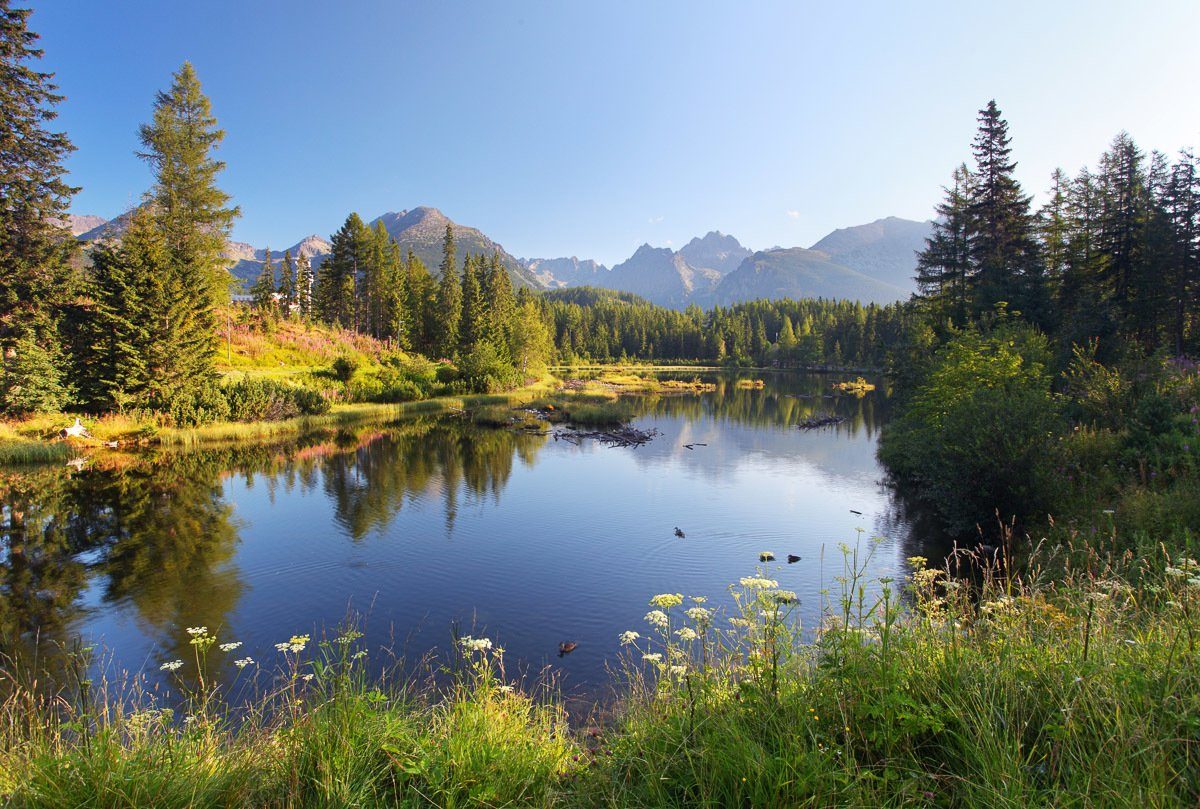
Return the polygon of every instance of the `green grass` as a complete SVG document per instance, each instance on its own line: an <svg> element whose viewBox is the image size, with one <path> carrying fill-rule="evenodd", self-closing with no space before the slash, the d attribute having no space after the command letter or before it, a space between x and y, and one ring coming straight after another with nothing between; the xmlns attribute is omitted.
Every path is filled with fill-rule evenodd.
<svg viewBox="0 0 1200 809"><path fill-rule="evenodd" d="M19 440L8 441L0 444L0 465L13 465L64 462L75 454L69 444L63 442L49 443L41 441Z"/></svg>
<svg viewBox="0 0 1200 809"><path fill-rule="evenodd" d="M355 631L314 644L299 637L242 724L231 723L222 695L193 675L222 654L206 634L178 673L179 712L168 715L153 694L109 702L68 689L49 694L6 669L9 698L0 709L0 795L10 806L539 806L590 807L891 806L1195 806L1200 792L1200 567L1141 538L1144 554L1106 558L1093 549L1047 548L1012 579L985 574L960 581L917 560L910 584L863 581L868 549L847 549L846 566L815 639L805 642L792 599L762 570L732 587L737 607L724 615L685 594L663 593L650 599L646 624L630 636L615 703L601 727L571 726L553 688L524 692L505 672L503 651L467 641L445 664L453 675L438 686L409 679L367 680Z"/></svg>

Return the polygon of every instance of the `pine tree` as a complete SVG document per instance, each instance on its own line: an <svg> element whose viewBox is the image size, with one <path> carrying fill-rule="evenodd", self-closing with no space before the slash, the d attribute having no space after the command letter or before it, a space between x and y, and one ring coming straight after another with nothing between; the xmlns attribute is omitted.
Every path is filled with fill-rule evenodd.
<svg viewBox="0 0 1200 809"><path fill-rule="evenodd" d="M110 265L96 273L96 297L105 302L95 313L100 331L122 325L149 335L151 339L127 339L107 357L112 362L95 364L94 372L111 376L88 381L89 390L107 391L110 401L129 388L143 407L167 408L174 397L184 395L207 383L214 375L213 363L216 347L215 303L226 296L230 277L221 254L238 209L227 207L230 198L215 185L215 177L224 166L209 155L223 137L190 64L186 63L173 77L171 90L157 94L152 123L141 127L142 156L153 167L154 183L147 195L147 205L136 213L120 248L99 258ZM126 381L119 378L124 373L143 374L145 378ZM122 286L128 297L114 294Z"/></svg>
<svg viewBox="0 0 1200 809"><path fill-rule="evenodd" d="M140 127L140 139L144 150L139 155L152 165L156 182L147 194L156 224L162 231L172 256L173 271L202 276L212 305L227 301L231 277L222 254L234 220L240 213L238 208L229 206L230 196L217 187L216 178L226 165L211 156L225 136L212 113L210 100L204 94L192 64L186 62L174 75L170 90L157 93L152 122Z"/></svg>
<svg viewBox="0 0 1200 809"><path fill-rule="evenodd" d="M1195 344L1189 345L1189 335L1196 337L1195 331L1200 325L1200 167L1195 156L1190 151L1182 151L1172 169L1164 201L1164 209L1171 225L1171 253L1166 283L1166 295L1168 302L1168 332L1173 351L1179 356L1187 350L1195 350Z"/></svg>
<svg viewBox="0 0 1200 809"><path fill-rule="evenodd" d="M62 390L62 361L57 331L63 307L72 299L76 280L69 261L77 245L62 225L72 195L78 190L63 182L63 160L74 149L65 134L49 132L45 126L57 116L53 106L62 100L49 74L37 71L31 64L44 55L35 45L38 37L27 25L31 10L11 8L9 0L0 0L0 364L16 363L5 375L6 385L19 383L21 401L57 401ZM37 345L45 350L36 357L21 358L21 352ZM15 402L17 394L8 389L5 397Z"/></svg>
<svg viewBox="0 0 1200 809"><path fill-rule="evenodd" d="M18 338L14 345L14 356L0 372L0 410L11 414L20 415L38 412L56 412L63 409L69 398L69 390L63 380L61 372L63 361L56 343L45 344L30 333Z"/></svg>
<svg viewBox="0 0 1200 809"><path fill-rule="evenodd" d="M934 322L964 325L968 316L968 303L971 297L973 280L970 251L970 218L968 209L970 194L970 173L965 165L960 165L953 173L951 185L945 189L946 197L937 207L938 218L934 223L925 248L918 256L916 280L919 300L923 301Z"/></svg>
<svg viewBox="0 0 1200 809"><path fill-rule="evenodd" d="M410 247L403 263L405 276L404 289L404 310L408 325L407 335L412 348L427 355L435 354L435 337L442 322L452 320L456 328L459 314L456 308L453 315L441 315L437 305L437 292L433 279L424 263L418 258ZM455 280L457 284L457 271Z"/></svg>
<svg viewBox="0 0 1200 809"><path fill-rule="evenodd" d="M976 164L972 177L968 208L970 223L969 248L973 273L975 277L974 316L989 313L1001 302L1006 302L1010 311L1020 311L1030 320L1040 323L1047 313L1044 279L1035 234L1035 223L1030 208L1031 198L1024 194L1015 176L1016 162L1012 161L1008 127L994 101L979 112L979 127L972 148Z"/></svg>
<svg viewBox="0 0 1200 809"><path fill-rule="evenodd" d="M297 260L296 279L296 303L302 318L307 319L313 316L313 296L315 281L309 257L301 251Z"/></svg>
<svg viewBox="0 0 1200 809"><path fill-rule="evenodd" d="M264 250L265 255L262 268L251 291L252 303L255 309L264 314L274 311L275 305L274 297L276 289L274 268L269 247Z"/></svg>
<svg viewBox="0 0 1200 809"><path fill-rule="evenodd" d="M458 331L458 346L460 353L465 354L470 352L480 337L482 330L483 302L476 257L468 255L464 261L462 281L462 300L460 320Z"/></svg>
<svg viewBox="0 0 1200 809"><path fill-rule="evenodd" d="M358 310L356 293L361 259L359 254L366 240L367 228L357 213L351 213L342 226L331 238L331 251L318 272L316 299L319 316L325 322L347 328L355 328Z"/></svg>
<svg viewBox="0 0 1200 809"><path fill-rule="evenodd" d="M451 225L446 225L443 241L443 257L439 267L439 278L433 315L431 325L431 348L438 357L448 358L453 357L459 349L462 318L463 294L456 258L456 247Z"/></svg>
<svg viewBox="0 0 1200 809"><path fill-rule="evenodd" d="M212 337L210 331L200 327L205 310L195 305L197 296L203 298L208 288L195 282L198 276L173 273L173 251L152 215L143 209L135 212L119 246L103 246L93 254L95 307L91 328L95 337L87 383L89 405L98 409L141 407L164 410L179 393L189 391L212 377L211 358Z"/></svg>
<svg viewBox="0 0 1200 809"><path fill-rule="evenodd" d="M298 303L297 294L297 273L296 264L291 255L290 250L285 250L282 262L278 290L280 297L280 307L282 314L286 317L291 317L295 311Z"/></svg>
<svg viewBox="0 0 1200 809"><path fill-rule="evenodd" d="M479 337L494 346L501 358L510 359L512 355L510 343L516 306L515 299L510 276L501 261L498 253L494 251L481 280L481 291L484 312L481 320L484 332Z"/></svg>

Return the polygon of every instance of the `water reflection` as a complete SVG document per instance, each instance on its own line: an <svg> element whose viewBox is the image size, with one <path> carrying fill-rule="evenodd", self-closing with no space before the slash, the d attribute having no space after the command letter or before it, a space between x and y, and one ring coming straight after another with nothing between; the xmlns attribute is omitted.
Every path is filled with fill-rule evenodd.
<svg viewBox="0 0 1200 809"><path fill-rule="evenodd" d="M9 654L39 643L43 651L81 635L121 650L122 664L155 671L159 662L192 657L184 628L201 624L247 641L246 653L269 650L274 641L344 614L348 604L375 611L392 634L426 624L440 643L452 621L483 621L504 631L510 649L533 666L548 659L565 632L584 643L567 661L583 681L601 678L618 631L637 625L645 595L668 587L712 594L753 566L760 544L778 552L803 551L814 562L784 569L794 590L807 584L813 609L818 585L827 585L835 564L816 563L821 545L854 539L850 508L867 513L865 525L899 535L874 457L875 436L887 412L884 395L831 397L828 378L777 375L762 389L739 388L732 377L716 376L717 389L702 395L639 397L639 424L660 428L663 437L634 451L557 443L546 435L476 427L461 417L424 418L271 445L98 457L82 470L50 468L0 473L0 643ZM827 413L847 419L834 427L804 434L794 424ZM669 532L675 524L687 524L688 544L681 547ZM896 554L883 555L880 571L893 572Z"/></svg>

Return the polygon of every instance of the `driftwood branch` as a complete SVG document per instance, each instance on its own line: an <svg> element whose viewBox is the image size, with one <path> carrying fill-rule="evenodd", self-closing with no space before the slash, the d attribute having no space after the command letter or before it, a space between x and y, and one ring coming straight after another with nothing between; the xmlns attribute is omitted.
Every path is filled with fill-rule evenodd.
<svg viewBox="0 0 1200 809"><path fill-rule="evenodd" d="M645 431L630 427L623 427L607 430L582 431L565 428L554 431L555 440L563 440L576 445L580 445L584 439L593 439L606 446L627 447L637 447L647 443L655 437L661 434L657 429Z"/></svg>
<svg viewBox="0 0 1200 809"><path fill-rule="evenodd" d="M809 418L802 421L797 424L798 429L806 431L839 424L847 420L845 417L829 415L821 417Z"/></svg>

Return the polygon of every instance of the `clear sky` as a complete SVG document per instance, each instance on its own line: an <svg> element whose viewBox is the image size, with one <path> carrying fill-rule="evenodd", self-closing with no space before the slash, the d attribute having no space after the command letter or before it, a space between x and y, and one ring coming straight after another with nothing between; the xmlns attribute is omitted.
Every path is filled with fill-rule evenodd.
<svg viewBox="0 0 1200 809"><path fill-rule="evenodd" d="M137 126L149 118L153 97L185 59L193 61L227 136L219 154L229 165L220 182L243 209L233 237L278 250L313 232L328 236L353 209L368 219L387 211L432 204L460 223L478 227L518 256L594 258L612 265L643 243L677 246L714 228L735 235L750 247L809 245L830 230L890 215L928 219L955 164L968 158L976 111L994 96L1009 121L1021 177L1030 192L1042 192L1056 165L1073 172L1095 161L1116 132L1126 128L1145 149L1199 148L1200 2L1054 1L860 3L663 0L572 2L344 0L340 1L16 0L35 9L32 22L66 99L58 122L79 148L67 165L80 192L72 210L112 217L136 202L149 183L149 171L135 156Z"/></svg>

